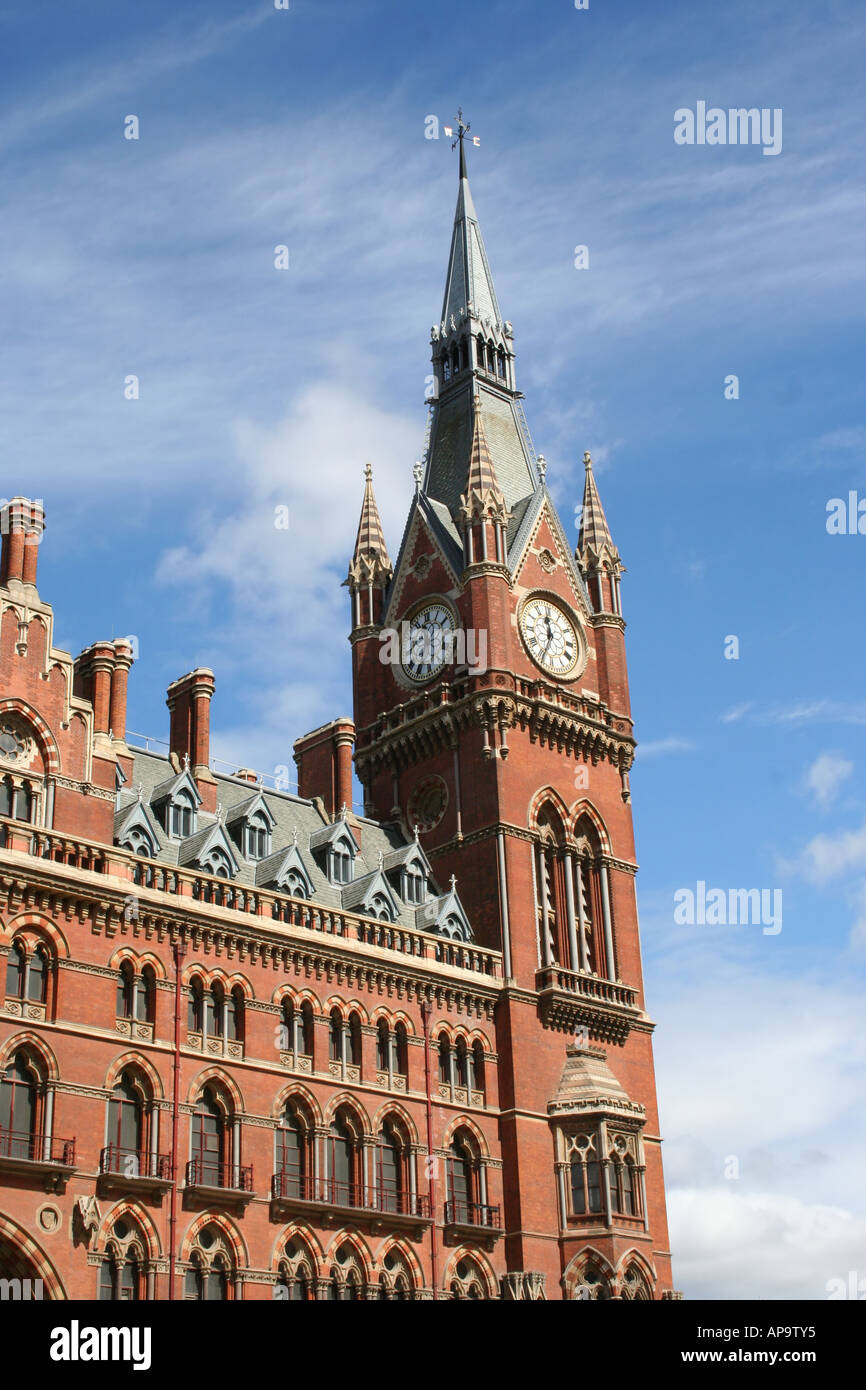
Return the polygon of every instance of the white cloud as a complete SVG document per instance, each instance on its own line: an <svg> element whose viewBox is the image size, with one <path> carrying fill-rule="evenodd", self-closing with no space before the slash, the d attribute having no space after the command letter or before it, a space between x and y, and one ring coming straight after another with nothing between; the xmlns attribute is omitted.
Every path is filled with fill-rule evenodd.
<svg viewBox="0 0 866 1390"><path fill-rule="evenodd" d="M836 797L841 786L850 776L854 768L854 763L835 753L828 752L819 755L807 771L805 781L807 786L815 795L821 807L826 808Z"/></svg>
<svg viewBox="0 0 866 1390"><path fill-rule="evenodd" d="M671 736L661 739L640 743L638 755L642 759L665 756L671 753L688 752L694 751L696 745L690 740L675 736Z"/></svg>
<svg viewBox="0 0 866 1390"><path fill-rule="evenodd" d="M839 877L853 870L859 870L866 867L866 820L859 828L842 832L822 833L812 838L804 847L799 856L799 868L804 877L813 883L822 884Z"/></svg>

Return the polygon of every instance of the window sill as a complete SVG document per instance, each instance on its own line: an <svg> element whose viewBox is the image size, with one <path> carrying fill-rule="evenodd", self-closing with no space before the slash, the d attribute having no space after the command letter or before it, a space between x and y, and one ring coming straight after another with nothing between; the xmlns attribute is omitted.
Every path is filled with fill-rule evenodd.
<svg viewBox="0 0 866 1390"><path fill-rule="evenodd" d="M24 1018L31 1021L46 1021L46 1005L42 1003L14 998L6 998L4 1009L6 1014L12 1017Z"/></svg>
<svg viewBox="0 0 866 1390"><path fill-rule="evenodd" d="M125 1018L117 1018L116 1023L116 1030L120 1035L142 1041L153 1041L154 1031L153 1023Z"/></svg>
<svg viewBox="0 0 866 1390"><path fill-rule="evenodd" d="M289 1052L280 1052L280 1064L290 1070L311 1074L313 1070L313 1060L311 1056Z"/></svg>

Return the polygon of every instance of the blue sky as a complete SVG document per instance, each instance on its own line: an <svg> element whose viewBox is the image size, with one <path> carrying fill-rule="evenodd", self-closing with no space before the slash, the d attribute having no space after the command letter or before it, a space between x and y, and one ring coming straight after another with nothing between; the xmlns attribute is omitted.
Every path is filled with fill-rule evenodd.
<svg viewBox="0 0 866 1390"><path fill-rule="evenodd" d="M215 753L265 771L288 763L298 734L351 707L344 575L369 459L392 552L396 550L423 439L429 326L439 314L456 190L455 159L445 138L425 140L425 117L449 124L460 102L483 144L470 152L470 177L503 312L513 323L529 424L568 527L582 490L584 448L593 451L602 499L628 572L623 582L633 705L642 746L633 778L643 942L657 1053L676 1279L689 1297L826 1297L826 1280L866 1273L866 1214L862 1198L866 837L862 600L866 536L826 534L826 502L866 488L863 365L863 60L866 14L858 3L693 5L477 3L452 12L391 2L174 5L4 5L0 11L0 151L4 212L1 228L0 438L8 493L44 497L49 528L40 556L40 590L57 608L56 640L75 652L102 636L136 634L141 658L130 683L130 728L166 736L165 685L197 663L216 669ZM675 926L673 893L702 879L712 886L782 888L784 929ZM697 104L782 108L783 151L674 144L674 110ZM140 140L122 138L127 115L140 118ZM140 377L140 399L123 398L127 375ZM289 246L289 270L273 268L277 244ZM739 400L723 398L727 374L739 376ZM278 504L289 506L289 531L272 526ZM574 269L574 246L589 247L589 269ZM726 636L739 637L739 660L724 660Z"/></svg>

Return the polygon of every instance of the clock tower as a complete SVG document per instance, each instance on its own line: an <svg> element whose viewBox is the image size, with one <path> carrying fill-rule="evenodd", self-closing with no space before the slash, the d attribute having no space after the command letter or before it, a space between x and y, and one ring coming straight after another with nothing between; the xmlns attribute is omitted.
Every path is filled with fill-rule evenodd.
<svg viewBox="0 0 866 1390"><path fill-rule="evenodd" d="M623 567L603 512L589 453L585 453L578 548L572 548L547 486L545 460L533 448L516 378L514 330L501 313L466 173L461 120L459 189L441 315L431 331L433 383L427 446L396 561L389 559L369 471L348 585L351 596L356 768L369 814L417 832L441 884L455 875L477 942L502 953L504 982L496 1013L499 1133L503 1168L505 1255L510 1279L532 1275L549 1298L670 1298L671 1278L649 1015L644 1000L635 886L636 866L629 783L635 744L629 700L620 581Z"/></svg>

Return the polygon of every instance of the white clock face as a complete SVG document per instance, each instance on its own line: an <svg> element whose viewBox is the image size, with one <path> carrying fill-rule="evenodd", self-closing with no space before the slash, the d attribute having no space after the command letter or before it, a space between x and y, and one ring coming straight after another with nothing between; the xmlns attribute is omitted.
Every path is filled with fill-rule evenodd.
<svg viewBox="0 0 866 1390"><path fill-rule="evenodd" d="M415 683L424 683L438 674L453 660L454 652L455 622L451 612L444 603L430 603L415 613L409 621L402 654L402 668L407 678Z"/></svg>
<svg viewBox="0 0 866 1390"><path fill-rule="evenodd" d="M554 676L565 678L571 675L577 667L581 649L575 625L565 611L554 601L544 596L537 596L527 600L521 609L519 623L522 637L531 658L544 670Z"/></svg>

